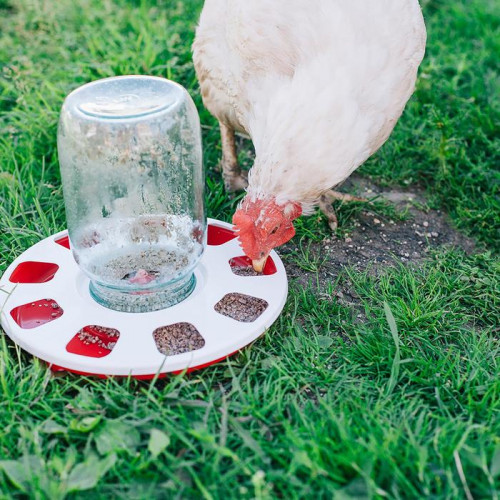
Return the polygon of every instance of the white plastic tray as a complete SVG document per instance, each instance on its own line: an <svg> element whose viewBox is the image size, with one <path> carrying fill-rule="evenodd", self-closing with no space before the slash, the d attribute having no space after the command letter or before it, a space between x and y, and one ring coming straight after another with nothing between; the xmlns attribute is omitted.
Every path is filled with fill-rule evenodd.
<svg viewBox="0 0 500 500"><path fill-rule="evenodd" d="M229 260L243 254L236 238L221 244L207 246L201 261L195 271L197 283L195 290L185 301L167 309L146 313L127 313L110 310L96 303L90 296L88 279L77 266L69 249L55 242L67 235L64 231L41 241L27 250L10 265L0 280L0 297L1 325L9 337L22 348L48 363L55 369L62 369L79 373L106 376L134 376L145 378L168 373L201 368L221 360L252 342L267 330L278 317L286 301L288 285L285 269L278 255L273 251L270 256L276 267L275 274L256 276L240 276L233 274ZM156 328L186 321L195 326L205 341L205 345L197 350L167 357L159 352L153 339L153 332ZM100 358L68 352L66 346L81 329L88 325L98 325L119 330L120 334L115 346L107 355ZM267 300L269 306L254 322L244 323L218 313L213 309L216 303L231 291ZM57 303L63 311L62 316L34 328L21 328L10 312L18 306L30 304L48 297ZM12 283L9 279L20 263L28 261L52 263L60 266L53 278L44 283ZM232 228L231 224L209 219L208 224L228 229Z"/></svg>

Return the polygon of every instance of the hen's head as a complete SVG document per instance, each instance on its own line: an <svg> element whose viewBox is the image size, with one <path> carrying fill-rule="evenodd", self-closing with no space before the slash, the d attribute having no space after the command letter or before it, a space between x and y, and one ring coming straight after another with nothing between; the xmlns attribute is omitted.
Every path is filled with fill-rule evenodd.
<svg viewBox="0 0 500 500"><path fill-rule="evenodd" d="M268 256L272 249L283 244L292 238L296 233L292 222L303 213L300 204L295 202L288 202L282 205L277 204L275 199L260 199L252 200L247 196L233 216L233 223L237 231L241 246L246 255L251 259L254 269L258 272L262 272Z"/></svg>

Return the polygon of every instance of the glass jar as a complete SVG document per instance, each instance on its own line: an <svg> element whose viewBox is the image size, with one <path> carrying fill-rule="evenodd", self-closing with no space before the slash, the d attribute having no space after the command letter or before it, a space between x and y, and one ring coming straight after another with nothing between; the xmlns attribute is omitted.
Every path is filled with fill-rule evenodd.
<svg viewBox="0 0 500 500"><path fill-rule="evenodd" d="M69 94L62 107L58 133L58 151L70 241L75 260L90 280L90 292L95 300L108 308L130 312L144 312L165 308L181 301L191 293L195 285L193 271L204 250L206 225L203 196L204 181L199 117L193 101L183 87L166 79L147 76L123 76L99 80L82 86Z"/></svg>

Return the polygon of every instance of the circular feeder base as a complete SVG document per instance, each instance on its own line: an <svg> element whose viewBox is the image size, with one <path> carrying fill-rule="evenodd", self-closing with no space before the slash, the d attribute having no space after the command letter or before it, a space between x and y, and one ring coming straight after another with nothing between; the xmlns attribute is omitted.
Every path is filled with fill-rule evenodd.
<svg viewBox="0 0 500 500"><path fill-rule="evenodd" d="M230 224L214 220L208 220L208 245L194 273L194 288L186 299L166 309L150 312L132 313L112 310L98 303L91 295L88 279L73 260L66 230L43 240L27 250L10 265L0 280L0 303L1 325L9 337L22 348L46 362L56 371L63 370L85 375L108 376L132 376L138 378L149 378L199 369L218 362L240 350L264 333L280 314L286 301L288 284L284 266L276 253L272 252L263 273L256 276L251 271L251 262L244 256Z"/></svg>

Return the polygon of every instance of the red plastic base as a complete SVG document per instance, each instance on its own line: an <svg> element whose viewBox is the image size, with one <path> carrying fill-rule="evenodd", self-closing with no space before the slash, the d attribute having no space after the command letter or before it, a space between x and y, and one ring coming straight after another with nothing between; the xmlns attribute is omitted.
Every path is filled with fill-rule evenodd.
<svg viewBox="0 0 500 500"><path fill-rule="evenodd" d="M186 370L181 370L168 373L141 375L132 376L132 378L139 380L151 380L156 378L161 379L169 375L178 375L184 373L190 373L210 366L219 363L240 351L235 351L225 356L217 359L210 362L189 368ZM67 372L79 375L96 377L101 379L114 378L127 378L127 376L104 375L100 374L90 373L83 372L55 365L48 364L49 367L54 373Z"/></svg>

